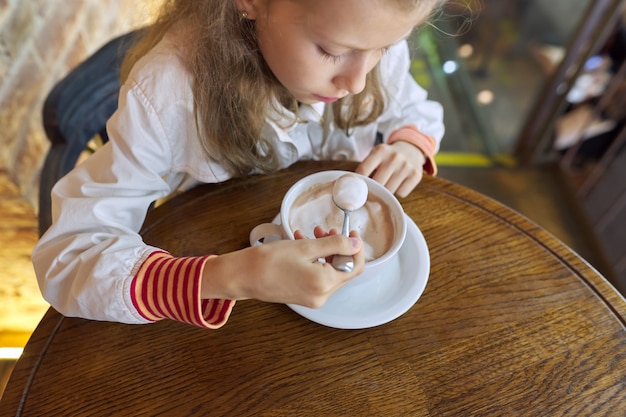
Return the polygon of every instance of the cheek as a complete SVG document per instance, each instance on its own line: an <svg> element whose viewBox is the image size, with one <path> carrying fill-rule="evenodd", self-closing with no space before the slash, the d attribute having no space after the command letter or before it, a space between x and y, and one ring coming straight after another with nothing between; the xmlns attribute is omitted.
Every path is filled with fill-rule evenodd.
<svg viewBox="0 0 626 417"><path fill-rule="evenodd" d="M319 79L324 77L328 71L327 67L328 63L324 62L315 55L304 50L300 47L299 49L291 50L291 54L286 54L279 58L283 64L280 66L281 76L294 82L314 82Z"/></svg>
<svg viewBox="0 0 626 417"><path fill-rule="evenodd" d="M375 52L368 60L368 73L376 67L382 58L383 54L382 52Z"/></svg>
<svg viewBox="0 0 626 417"><path fill-rule="evenodd" d="M259 40L259 45L264 59L269 67L276 77L282 80L289 72L289 67L291 66L289 57L291 56L287 50L278 43L273 41L270 39Z"/></svg>

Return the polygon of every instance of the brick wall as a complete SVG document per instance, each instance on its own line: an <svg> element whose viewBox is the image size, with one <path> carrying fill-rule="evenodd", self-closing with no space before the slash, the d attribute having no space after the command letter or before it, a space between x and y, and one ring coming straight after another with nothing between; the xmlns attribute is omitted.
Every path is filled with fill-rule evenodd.
<svg viewBox="0 0 626 417"><path fill-rule="evenodd" d="M48 148L48 144L41 122L41 111L43 102L48 92L59 79L78 63L111 38L144 23L155 0L0 0L0 170L6 171L19 188L20 192L36 211L39 179L39 173Z"/></svg>

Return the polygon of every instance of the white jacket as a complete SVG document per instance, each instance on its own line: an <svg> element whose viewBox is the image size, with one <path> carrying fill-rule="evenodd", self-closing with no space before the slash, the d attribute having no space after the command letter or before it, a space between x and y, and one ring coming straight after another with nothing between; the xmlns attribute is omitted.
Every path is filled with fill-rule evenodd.
<svg viewBox="0 0 626 417"><path fill-rule="evenodd" d="M33 253L33 262L42 294L52 306L64 315L128 323L147 323L131 303L130 286L136 271L149 254L159 249L146 245L139 234L147 209L153 201L201 183L212 183L226 181L230 176L219 164L206 159L195 127L190 79L181 62L174 45L165 38L156 48L138 62L127 81L120 89L119 107L107 124L110 141L102 148L57 183L52 192L53 224L37 244ZM279 156L281 167L286 167L299 160L363 160L374 146L377 131L386 139L392 131L406 125L414 125L422 132L433 137L438 144L444 133L441 105L426 99L426 92L416 84L408 71L410 62L406 41L391 48L381 61L381 79L392 101L376 124L352 129L351 136L329 124L322 124L328 117L321 118L327 108L324 103L302 107L300 116L310 122L297 124L283 130L275 122L268 122L261 133L272 139Z"/></svg>

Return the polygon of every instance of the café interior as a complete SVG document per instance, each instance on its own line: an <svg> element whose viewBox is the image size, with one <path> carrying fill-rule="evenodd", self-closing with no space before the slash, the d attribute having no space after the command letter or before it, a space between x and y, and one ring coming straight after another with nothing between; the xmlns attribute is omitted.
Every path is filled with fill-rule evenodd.
<svg viewBox="0 0 626 417"><path fill-rule="evenodd" d="M624 111L626 30L622 1L570 0L469 0L450 2L443 11L435 16L431 24L416 31L409 40L413 57L411 72L433 99L442 103L445 110L446 131L437 159L440 177L476 190L514 209L551 233L579 254L608 279L622 294L626 294L626 117ZM27 337L12 339L5 335L0 351L5 357L0 359L0 394ZM3 250L22 251L3 255L2 263L11 256L28 259L32 247L1 242ZM4 175L2 190L6 199L23 208L18 191ZM37 325L37 316L45 312L46 304L35 299L29 312L33 316L30 331ZM22 226L37 230L37 219L34 210L23 210ZM15 304L16 311L5 313L14 318L20 316L19 305ZM11 305L9 291L0 294L8 299L0 304ZM14 209L0 204L7 212Z"/></svg>

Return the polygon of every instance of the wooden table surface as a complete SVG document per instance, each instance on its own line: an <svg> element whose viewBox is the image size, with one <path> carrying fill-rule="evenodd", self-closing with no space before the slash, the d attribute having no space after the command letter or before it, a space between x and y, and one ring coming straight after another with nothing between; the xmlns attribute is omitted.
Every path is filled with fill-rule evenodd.
<svg viewBox="0 0 626 417"><path fill-rule="evenodd" d="M0 404L1 416L165 415L186 416L626 416L626 302L594 269L545 231L509 209L477 193L440 179L426 177L418 189L400 202L422 231L430 249L431 267L428 284L420 299L406 314L384 325L360 330L334 329L309 321L283 305L251 301L238 302L227 325L213 332L170 321L147 325L130 325L66 318L51 309L35 331L13 373ZM275 217L283 193L298 179L311 172L324 169L352 169L353 163L301 163L279 174L198 187L151 211L142 233L146 241L170 250L175 255L222 253L246 246L251 227Z"/></svg>

